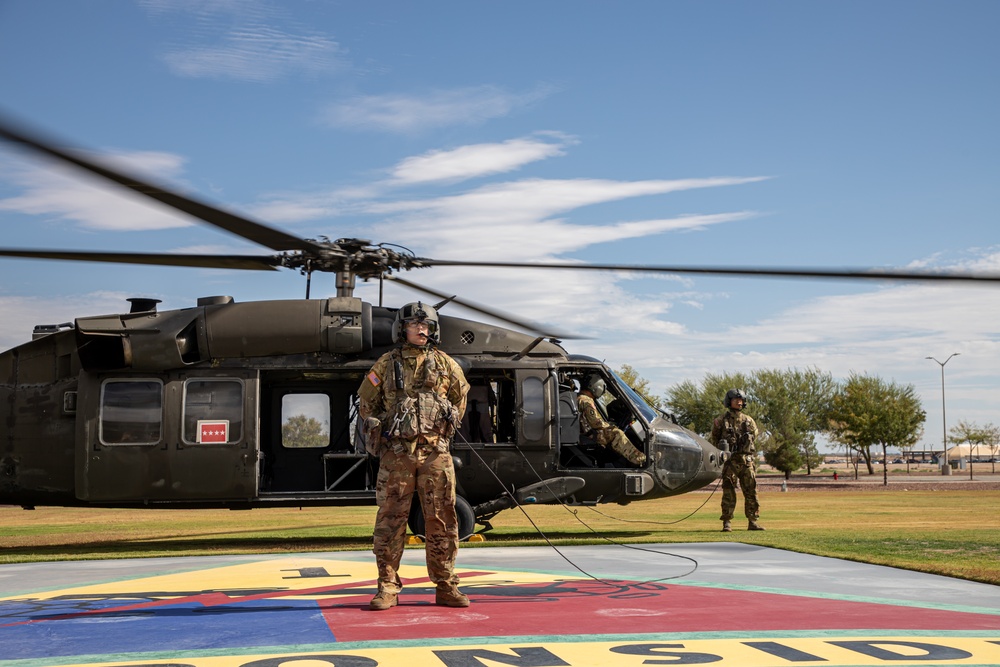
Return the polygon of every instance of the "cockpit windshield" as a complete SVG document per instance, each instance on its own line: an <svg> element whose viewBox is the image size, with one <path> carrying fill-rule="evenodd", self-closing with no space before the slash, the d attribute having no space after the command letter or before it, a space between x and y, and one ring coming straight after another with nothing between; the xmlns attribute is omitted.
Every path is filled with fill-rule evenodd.
<svg viewBox="0 0 1000 667"><path fill-rule="evenodd" d="M657 416L657 411L646 403L646 401L636 392L616 373L613 370L609 369L616 379L617 383L628 396L630 401L636 406L647 423L651 423Z"/></svg>

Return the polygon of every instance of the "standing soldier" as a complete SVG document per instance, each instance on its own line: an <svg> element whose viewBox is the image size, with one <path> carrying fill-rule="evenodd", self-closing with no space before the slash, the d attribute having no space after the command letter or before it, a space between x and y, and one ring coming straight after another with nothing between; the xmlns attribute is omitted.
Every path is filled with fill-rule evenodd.
<svg viewBox="0 0 1000 667"><path fill-rule="evenodd" d="M374 548L378 569L378 592L369 605L370 610L385 610L397 605L397 598L402 586L398 570L404 549L406 524L414 492L418 492L425 521L426 561L429 578L436 586L436 604L451 607L469 607L469 599L458 588L459 579L454 572L459 536L456 510L455 472L449 444L464 415L469 386L459 365L448 355L435 348L440 342L439 322L434 308L418 302L405 305L397 311L393 327L393 339L403 345L383 355L373 366L358 390L366 451L381 459L376 489L378 510L374 532Z"/></svg>
<svg viewBox="0 0 1000 667"><path fill-rule="evenodd" d="M598 374L591 374L585 378L578 399L578 409L581 417L580 426L582 435L592 435L601 447L609 448L636 466L642 467L646 462L647 457L629 441L624 432L606 421L596 406L595 399L599 398L604 394L606 387L604 379Z"/></svg>
<svg viewBox="0 0 1000 667"><path fill-rule="evenodd" d="M737 389L731 389L725 394L724 405L728 410L714 420L710 439L713 445L719 446L723 443L722 449L729 449L730 457L723 467L722 484L723 491L721 504L722 510L723 532L732 532L731 523L737 502L736 489L737 485L741 488L744 498L745 514L748 519L748 531L765 530L758 522L759 512L759 504L757 499L755 469L757 457L755 447L758 430L756 423L750 416L742 412L746 399L744 393Z"/></svg>

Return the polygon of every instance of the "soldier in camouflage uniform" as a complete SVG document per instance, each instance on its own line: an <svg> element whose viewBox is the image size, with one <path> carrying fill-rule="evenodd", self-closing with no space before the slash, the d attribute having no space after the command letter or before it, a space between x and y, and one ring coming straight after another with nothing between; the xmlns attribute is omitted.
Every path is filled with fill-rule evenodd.
<svg viewBox="0 0 1000 667"><path fill-rule="evenodd" d="M636 466L643 466L646 461L646 455L636 448L628 439L624 432L606 421L597 407L595 400L605 393L605 381L598 374L593 374L585 378L578 399L578 406L580 417L581 435L593 437L600 446L611 449Z"/></svg>
<svg viewBox="0 0 1000 667"><path fill-rule="evenodd" d="M457 589L459 580L454 571L459 539L456 509L455 472L449 444L464 415L469 386L460 367L452 358L434 347L440 342L437 315L434 308L417 302L399 308L393 327L393 337L404 345L383 355L374 365L359 388L360 408L366 451L381 458L376 490L378 510L374 532L374 548L378 569L378 592L368 605L371 610L385 610L395 606L402 586L398 571L405 543L405 530L414 492L418 492L425 522L426 560L429 578L436 586L436 604L451 607L469 607L469 599Z"/></svg>
<svg viewBox="0 0 1000 667"><path fill-rule="evenodd" d="M724 443L723 449L728 448L731 454L723 469L722 478L722 532L732 532L731 523L737 502L736 487L741 487L744 498L745 514L748 519L748 530L765 530L758 522L759 514L759 504L757 498L755 469L757 457L755 447L758 430L756 423L750 416L742 412L746 399L742 391L730 388L725 397L724 404L728 410L714 420L710 441L717 447Z"/></svg>

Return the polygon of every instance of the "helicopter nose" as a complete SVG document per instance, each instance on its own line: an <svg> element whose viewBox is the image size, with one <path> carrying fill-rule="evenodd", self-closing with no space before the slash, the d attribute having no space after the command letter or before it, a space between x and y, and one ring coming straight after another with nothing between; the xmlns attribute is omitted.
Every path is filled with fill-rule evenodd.
<svg viewBox="0 0 1000 667"><path fill-rule="evenodd" d="M663 486L669 495L681 493L703 487L721 477L722 468L725 462L725 452L720 451L703 438L695 433L676 427L656 431L653 446L653 472L659 484Z"/></svg>

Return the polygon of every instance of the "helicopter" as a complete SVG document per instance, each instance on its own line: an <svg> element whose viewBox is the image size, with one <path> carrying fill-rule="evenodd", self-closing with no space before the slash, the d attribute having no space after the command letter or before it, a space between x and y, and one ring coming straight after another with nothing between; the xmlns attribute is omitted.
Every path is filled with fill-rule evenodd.
<svg viewBox="0 0 1000 667"><path fill-rule="evenodd" d="M357 423L357 390L374 361L394 346L392 327L397 308L366 302L354 295L356 280L394 281L433 299L436 310L453 303L505 323L508 327L440 314L440 348L461 364L470 385L467 411L450 449L455 463L460 538L466 539L502 511L527 503L620 504L679 495L705 487L720 478L728 454L649 404L602 361L566 350L566 332L403 279L398 273L438 266L464 266L499 270L521 268L876 280L1000 281L1000 276L934 272L784 268L651 266L460 261L419 257L392 244L354 238L307 240L94 161L0 116L0 138L22 148L78 168L276 252L272 255L207 255L0 249L1 257L268 271L296 270L306 277L305 299L238 302L229 296L205 296L184 309L158 310L158 300L136 296L122 312L77 318L71 323L36 325L30 340L0 354L0 505L247 509L269 507L374 504L378 460L366 454ZM599 408L647 458L638 468L581 434L576 392L594 375L605 381ZM336 274L336 296L310 298L311 278L314 272ZM408 522L415 535L423 531L418 502Z"/></svg>

